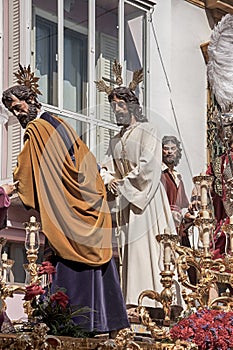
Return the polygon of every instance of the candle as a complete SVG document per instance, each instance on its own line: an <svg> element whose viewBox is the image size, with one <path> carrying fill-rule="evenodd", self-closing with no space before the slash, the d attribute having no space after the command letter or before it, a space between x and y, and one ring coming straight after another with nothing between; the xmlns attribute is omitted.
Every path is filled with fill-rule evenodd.
<svg viewBox="0 0 233 350"><path fill-rule="evenodd" d="M201 186L201 202L202 206L205 206L206 208L207 204L207 188L206 184L202 185Z"/></svg>
<svg viewBox="0 0 233 350"><path fill-rule="evenodd" d="M2 255L2 261L7 261L8 256L6 252L5 251Z"/></svg>
<svg viewBox="0 0 233 350"><path fill-rule="evenodd" d="M169 265L170 265L171 259L171 251L170 244L168 243L164 243L164 264Z"/></svg>
<svg viewBox="0 0 233 350"><path fill-rule="evenodd" d="M233 252L233 234L231 231L230 233L230 248L232 254Z"/></svg>
<svg viewBox="0 0 233 350"><path fill-rule="evenodd" d="M203 210L202 213L204 219L209 219L209 214L208 210Z"/></svg>
<svg viewBox="0 0 233 350"><path fill-rule="evenodd" d="M210 243L209 231L208 230L204 230L203 235L203 246L204 248L208 248Z"/></svg>
<svg viewBox="0 0 233 350"><path fill-rule="evenodd" d="M230 224L233 224L233 216L230 216Z"/></svg>
<svg viewBox="0 0 233 350"><path fill-rule="evenodd" d="M30 219L31 224L32 223L36 223L36 217L35 216L31 216Z"/></svg>
<svg viewBox="0 0 233 350"><path fill-rule="evenodd" d="M3 282L7 282L7 271L5 266L3 269L2 278Z"/></svg>
<svg viewBox="0 0 233 350"><path fill-rule="evenodd" d="M164 230L164 234L170 235L171 233L169 226L168 228L167 226Z"/></svg>
<svg viewBox="0 0 233 350"><path fill-rule="evenodd" d="M30 234L30 239L29 242L30 240L30 245L31 247L35 246L35 232L32 231Z"/></svg>

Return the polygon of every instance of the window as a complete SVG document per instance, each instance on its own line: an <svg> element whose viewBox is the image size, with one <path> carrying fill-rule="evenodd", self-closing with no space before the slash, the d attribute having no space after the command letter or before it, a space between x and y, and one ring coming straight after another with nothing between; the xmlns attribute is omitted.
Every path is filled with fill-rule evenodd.
<svg viewBox="0 0 233 350"><path fill-rule="evenodd" d="M36 16L36 60L35 65L36 69L34 74L40 78L39 84L42 95L39 100L43 103L49 104L57 106L58 105L57 86L57 59L56 61L57 53L57 25L53 22L39 16Z"/></svg>
<svg viewBox="0 0 233 350"><path fill-rule="evenodd" d="M114 79L112 68L114 60L119 60L118 53L118 0L109 1L97 0L96 3L96 81L103 78L107 79L107 84L111 84ZM107 95L103 93L96 92L97 110L97 118L114 124L114 116L109 104L108 101Z"/></svg>
<svg viewBox="0 0 233 350"><path fill-rule="evenodd" d="M124 43L124 60L126 67L126 80L128 84L132 79L133 72L138 69L145 67L145 53L144 43L146 39L145 36L145 24L146 16L145 12L132 5L127 4L126 2L124 10L124 30L125 34ZM138 88L137 87L136 94L139 98L141 104L143 104L143 90ZM144 75L145 73L145 68L144 69Z"/></svg>
<svg viewBox="0 0 233 350"><path fill-rule="evenodd" d="M87 79L86 75L87 67L87 63L86 59L87 55L87 37L84 35L68 29L66 29L64 39L64 83L63 87L64 95L64 109L69 110L75 112L81 112L85 113L84 110L86 110L86 98Z"/></svg>
<svg viewBox="0 0 233 350"><path fill-rule="evenodd" d="M144 66L145 58L145 51L144 47L146 42L145 30L146 12L133 5L135 2L121 2L117 0L108 1L104 0L96 0L96 12L95 16L96 20L96 80L104 79L108 85L114 86L114 82L115 78L112 71L113 63L115 59L122 63L122 76L125 85L128 85L132 79L133 71ZM110 138L114 135L116 129L114 129L115 123L115 119L114 114L111 108L106 94L96 91L96 118L109 125L97 127L96 134L96 150L97 160L101 161L106 153ZM136 91L141 103L144 101L142 89Z"/></svg>
<svg viewBox="0 0 233 350"><path fill-rule="evenodd" d="M110 140L118 130L113 112L110 108L106 94L97 92L94 80L98 80L104 77L107 83L112 84L113 77L112 66L114 59L119 60L123 66L122 73L125 85L131 81L133 71L145 65L146 29L146 12L151 8L155 1L137 0L31 0L26 1L12 0L9 4L8 20L9 24L9 33L8 42L4 51L5 61L10 66L7 70L9 86L15 83L16 79L12 73L18 71L18 63L23 57L22 65L30 65L40 79L39 84L42 95L38 97L48 111L65 119L76 131L85 143L89 146L96 156L98 162L103 161ZM17 161L17 156L22 146L23 131L15 117L11 117L7 127L0 127L0 145L5 153L2 157L1 172L1 180L12 177L12 173ZM19 234L18 225L14 231L15 239L9 241L6 247L9 257L15 261L13 270L17 276L17 282L23 282L25 275L22 264L26 263L24 244L15 241ZM16 215L14 219L9 213L9 220L21 223L25 221L19 211L18 204L10 207ZM141 91L135 91L139 95L141 103L146 100ZM9 227L7 234L9 238Z"/></svg>
<svg viewBox="0 0 233 350"><path fill-rule="evenodd" d="M35 19L34 17L35 26L35 45L36 57L35 61L36 75L40 77L40 88L43 94L40 98L40 102L59 107L68 111L85 113L87 105L86 91L87 89L87 26L87 0L65 0L63 17L58 16L58 9L59 3L54 0L49 2L33 0ZM60 75L59 77L59 61L60 63Z"/></svg>
<svg viewBox="0 0 233 350"><path fill-rule="evenodd" d="M87 104L87 71L88 55L87 51L88 43L88 0L64 0L64 31L63 35L64 59L63 68L64 66L63 81L63 108L66 110L86 114Z"/></svg>
<svg viewBox="0 0 233 350"><path fill-rule="evenodd" d="M9 8L9 26L10 30L9 41L9 52L6 53L7 57L13 55L9 67L10 84L14 83L12 75L18 68L19 57L30 58L31 62L20 62L24 64L30 63L32 68L40 79L39 83L42 94L39 98L47 110L64 118L68 121L96 155L99 161L103 160L110 137L119 129L115 123L115 118L108 102L106 94L97 92L94 81L103 78L114 87L112 67L114 59L120 61L123 67L122 74L126 86L132 79L133 70L144 67L144 76L148 73L145 68L148 22L146 15L153 6L155 1L147 0L31 0L22 4L19 0L14 0ZM7 166L2 164L2 168L7 169L6 174L11 177L22 142L22 131L17 121L11 118L11 123L8 124L8 142L4 138L3 143L8 145L8 157ZM136 93L139 97L141 103L145 104L145 89L137 89ZM29 27L19 24L25 19L33 25L29 34ZM11 48L16 46L21 49L16 52L10 52ZM21 38L24 45L19 45ZM24 52L31 53L31 57ZM24 17L28 15L32 18Z"/></svg>
<svg viewBox="0 0 233 350"><path fill-rule="evenodd" d="M93 81L103 78L114 87L114 77L112 68L115 58L123 64L123 73L124 83L128 84L132 78L133 70L143 67L145 58L145 16L146 12L142 7L142 1L140 1L140 9L134 1L104 0L68 0L60 1L54 0L50 2L45 1L33 0L35 19L35 28L36 72L40 77L40 85L43 95L40 99L44 103L58 108L58 114L65 117L76 129L79 135L89 135L86 139L99 160L103 159L111 135L117 130L114 115L110 107L106 94L97 92ZM76 113L76 119L80 121L80 115L85 116L89 119L90 133L80 123L74 122ZM144 102L143 93L138 89L137 93L142 103ZM93 62L92 58L92 52L96 54ZM91 110L95 104L95 111Z"/></svg>

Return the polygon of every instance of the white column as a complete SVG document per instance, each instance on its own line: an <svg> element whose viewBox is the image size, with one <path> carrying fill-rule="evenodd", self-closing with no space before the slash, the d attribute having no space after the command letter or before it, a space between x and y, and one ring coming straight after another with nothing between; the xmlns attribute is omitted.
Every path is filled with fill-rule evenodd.
<svg viewBox="0 0 233 350"><path fill-rule="evenodd" d="M31 0L21 0L20 3L20 62L23 66L27 66L32 63L31 62L31 34L32 12L32 4Z"/></svg>
<svg viewBox="0 0 233 350"><path fill-rule="evenodd" d="M145 38L146 42L145 46L144 65L143 69L144 77L144 101L145 109L144 113L149 120L150 120L150 56L151 52L150 47L150 35L152 16L152 11L147 11L146 15L145 32Z"/></svg>
<svg viewBox="0 0 233 350"><path fill-rule="evenodd" d="M95 67L95 6L96 8L95 0L89 0L88 13L88 116L90 117L89 148L95 155L96 151L96 128L94 124L93 120L96 116L96 86L94 82L96 80ZM88 139L87 142L88 145Z"/></svg>
<svg viewBox="0 0 233 350"><path fill-rule="evenodd" d="M118 15L118 40L119 58L119 62L122 66L124 69L124 0L119 0ZM124 70L123 73L125 76ZM124 76L123 78L125 78Z"/></svg>
<svg viewBox="0 0 233 350"><path fill-rule="evenodd" d="M64 10L63 1L59 0L57 0L58 12L58 50L57 54L56 59L58 63L58 107L61 111L63 108L63 91L64 71Z"/></svg>

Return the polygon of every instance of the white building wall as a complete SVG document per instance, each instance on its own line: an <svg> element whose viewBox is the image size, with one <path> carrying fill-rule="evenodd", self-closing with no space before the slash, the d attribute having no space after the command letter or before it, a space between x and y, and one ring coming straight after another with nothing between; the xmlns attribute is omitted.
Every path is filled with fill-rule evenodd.
<svg viewBox="0 0 233 350"><path fill-rule="evenodd" d="M189 3L183 0L158 0L153 15L153 24L157 39L157 44L152 27L151 42L151 80L150 99L151 103L152 117L160 129L161 135L174 135L182 141L183 156L178 168L182 175L185 183L187 194L190 195L193 186L192 177L206 169L206 115L207 89L206 66L200 47L201 44L209 40L211 32L206 15L205 10ZM161 61L158 50L162 56L163 67ZM178 126L176 126L175 113ZM173 104L174 114L172 109Z"/></svg>

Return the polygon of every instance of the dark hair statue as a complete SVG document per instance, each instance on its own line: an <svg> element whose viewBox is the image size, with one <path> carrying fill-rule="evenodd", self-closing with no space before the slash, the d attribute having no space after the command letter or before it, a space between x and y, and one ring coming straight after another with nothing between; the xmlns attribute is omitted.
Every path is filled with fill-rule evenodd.
<svg viewBox="0 0 233 350"><path fill-rule="evenodd" d="M127 104L128 110L131 116L133 114L137 122L147 122L148 120L142 113L142 109L140 106L138 98L136 96L132 90L126 87L116 87L118 88L114 88L108 96L108 99L110 103L111 103L114 98L114 96L120 99L125 101Z"/></svg>
<svg viewBox="0 0 233 350"><path fill-rule="evenodd" d="M11 109L11 105L13 101L12 96L14 96L18 98L18 99L22 101L25 100L25 102L30 103L33 101L34 101L35 107L39 108L37 109L41 108L41 104L38 102L37 98L37 94L30 88L26 86L22 85L15 85L2 92L2 101L5 107L10 110Z"/></svg>
<svg viewBox="0 0 233 350"><path fill-rule="evenodd" d="M30 87L23 85L16 85L11 87L4 91L2 97L2 101L6 108L10 111L16 116L22 127L23 128L25 129L28 123L36 118L37 114L37 110L41 108L41 104L39 103L37 99L37 95ZM20 101L25 101L28 105L28 113L20 113L16 115L15 111L12 105L14 98L16 98Z"/></svg>
<svg viewBox="0 0 233 350"><path fill-rule="evenodd" d="M176 166L178 165L180 160L182 156L182 149L180 145L181 145L181 142L174 136L164 136L162 140L162 146L163 148L165 144L166 145L170 143L172 143L176 145L177 149L177 155L175 160L174 161L174 166Z"/></svg>

